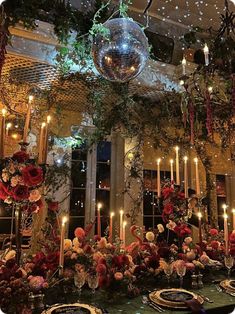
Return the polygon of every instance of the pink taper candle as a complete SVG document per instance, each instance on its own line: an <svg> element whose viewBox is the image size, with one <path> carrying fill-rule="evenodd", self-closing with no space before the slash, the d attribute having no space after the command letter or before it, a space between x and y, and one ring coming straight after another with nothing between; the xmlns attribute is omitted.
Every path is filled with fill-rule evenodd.
<svg viewBox="0 0 235 314"><path fill-rule="evenodd" d="M44 121L41 125L40 133L39 142L38 158L38 162L40 165L43 161L44 141L45 128L46 124Z"/></svg>
<svg viewBox="0 0 235 314"><path fill-rule="evenodd" d="M196 187L196 194L199 198L200 194L200 188L199 173L198 162L198 158L194 158L195 167L195 171Z"/></svg>
<svg viewBox="0 0 235 314"><path fill-rule="evenodd" d="M175 182L174 181L174 179L173 166L174 162L172 158L170 161L170 167L171 179L171 183Z"/></svg>
<svg viewBox="0 0 235 314"><path fill-rule="evenodd" d="M233 207L232 211L233 219L233 231L235 231L235 210Z"/></svg>
<svg viewBox="0 0 235 314"><path fill-rule="evenodd" d="M160 170L160 164L161 160L160 157L157 161L157 195L159 199L161 196L161 185Z"/></svg>
<svg viewBox="0 0 235 314"><path fill-rule="evenodd" d="M226 213L223 215L224 219L224 234L225 250L225 255L228 255L229 248L228 237L228 215Z"/></svg>
<svg viewBox="0 0 235 314"><path fill-rule="evenodd" d="M100 211L102 206L100 202L97 207L97 232L98 236L102 237L101 236L101 220Z"/></svg>
<svg viewBox="0 0 235 314"><path fill-rule="evenodd" d="M184 184L185 198L188 198L188 164L187 161L188 163L188 158L186 155L184 158Z"/></svg>
<svg viewBox="0 0 235 314"><path fill-rule="evenodd" d="M109 242L112 243L113 231L113 219L114 213L112 212L110 213L110 217L109 232Z"/></svg>
<svg viewBox="0 0 235 314"><path fill-rule="evenodd" d="M202 242L202 225L201 224L202 214L199 210L198 214L198 218L199 228L199 244L203 243Z"/></svg>
<svg viewBox="0 0 235 314"><path fill-rule="evenodd" d="M125 249L126 243L126 229L125 231L127 223L125 220L123 223L123 229L122 233L123 237L123 246Z"/></svg>
<svg viewBox="0 0 235 314"><path fill-rule="evenodd" d="M179 185L180 185L180 180L179 165L179 147L177 146L175 147L176 155L176 184Z"/></svg>
<svg viewBox="0 0 235 314"><path fill-rule="evenodd" d="M59 271L60 277L63 273L64 261L64 246L65 232L66 228L65 228L67 220L68 220L67 216L63 216L62 218L61 229L60 246L59 264L60 269Z"/></svg>
<svg viewBox="0 0 235 314"><path fill-rule="evenodd" d="M29 126L30 122L31 114L31 104L33 100L33 96L30 95L29 98L27 111L25 123L24 128L23 138L23 142L26 142L27 140Z"/></svg>
<svg viewBox="0 0 235 314"><path fill-rule="evenodd" d="M6 113L7 113L6 109L3 108L2 110L1 121L1 129L0 146L0 158L3 159L4 157L5 141L5 131L6 133L5 125L5 121Z"/></svg>
<svg viewBox="0 0 235 314"><path fill-rule="evenodd" d="M120 240L123 240L123 214L124 214L123 210L120 210L120 236L119 234Z"/></svg>

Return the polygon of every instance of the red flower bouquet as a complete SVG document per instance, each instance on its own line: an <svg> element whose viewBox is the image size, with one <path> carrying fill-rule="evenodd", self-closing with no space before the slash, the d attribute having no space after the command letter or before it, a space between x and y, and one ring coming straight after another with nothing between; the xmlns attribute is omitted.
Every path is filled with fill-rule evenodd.
<svg viewBox="0 0 235 314"><path fill-rule="evenodd" d="M35 165L30 165L23 168L22 173L23 179L25 184L30 187L40 185L43 181L43 172L42 168L34 166Z"/></svg>

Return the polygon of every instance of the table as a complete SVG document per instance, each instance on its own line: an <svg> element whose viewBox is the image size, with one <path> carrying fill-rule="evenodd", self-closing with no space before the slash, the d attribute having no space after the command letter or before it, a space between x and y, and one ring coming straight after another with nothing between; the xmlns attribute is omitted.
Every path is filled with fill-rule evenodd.
<svg viewBox="0 0 235 314"><path fill-rule="evenodd" d="M79 298L81 303L95 304L98 308L98 304L99 305L107 310L110 314L149 314L156 313L158 312L147 305L142 304L142 295L131 299L125 296L121 295L119 291L114 292L108 291L97 291L93 297L91 293L88 289L84 289L80 298L76 293L72 294L65 295L64 303L70 303L77 302ZM205 302L204 307L208 314L227 314L232 312L235 307L235 298L223 292L218 292L214 284L206 284L203 289L197 290L191 290L197 292L210 298L215 303L209 303ZM190 310L181 311L171 310L167 310L163 313L168 314L173 312L177 314L183 314L190 313ZM156 282L154 287L147 285L147 288L153 290L156 288ZM51 301L51 296L48 297L50 298L46 298L47 304L50 299ZM57 302L62 302L62 300L57 300Z"/></svg>

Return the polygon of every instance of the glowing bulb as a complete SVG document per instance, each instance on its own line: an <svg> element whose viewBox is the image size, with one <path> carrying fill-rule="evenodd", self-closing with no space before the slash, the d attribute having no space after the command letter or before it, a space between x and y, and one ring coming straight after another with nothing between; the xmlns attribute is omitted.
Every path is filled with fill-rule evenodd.
<svg viewBox="0 0 235 314"><path fill-rule="evenodd" d="M182 86L184 85L184 80L180 80L179 84Z"/></svg>

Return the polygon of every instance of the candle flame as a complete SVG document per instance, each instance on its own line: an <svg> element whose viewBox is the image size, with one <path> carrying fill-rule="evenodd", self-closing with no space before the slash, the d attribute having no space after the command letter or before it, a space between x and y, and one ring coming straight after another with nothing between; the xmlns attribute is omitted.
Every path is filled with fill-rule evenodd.
<svg viewBox="0 0 235 314"><path fill-rule="evenodd" d="M203 49L204 53L209 53L209 49L207 44L205 42L204 48Z"/></svg>
<svg viewBox="0 0 235 314"><path fill-rule="evenodd" d="M125 221L123 221L123 227L125 228L127 224L127 222Z"/></svg>
<svg viewBox="0 0 235 314"><path fill-rule="evenodd" d="M12 127L12 123L9 122L8 124L7 122L6 129L10 129Z"/></svg>
<svg viewBox="0 0 235 314"><path fill-rule="evenodd" d="M186 60L184 56L182 60L182 65L186 65Z"/></svg>
<svg viewBox="0 0 235 314"><path fill-rule="evenodd" d="M179 84L182 86L184 85L184 80L180 80Z"/></svg>
<svg viewBox="0 0 235 314"><path fill-rule="evenodd" d="M198 158L196 158L198 157L194 158L194 162L197 163L198 163Z"/></svg>
<svg viewBox="0 0 235 314"><path fill-rule="evenodd" d="M202 213L200 212L198 212L198 218L201 219L202 217Z"/></svg>
<svg viewBox="0 0 235 314"><path fill-rule="evenodd" d="M42 121L41 128L43 128L47 125L45 124L47 123L43 122Z"/></svg>
<svg viewBox="0 0 235 314"><path fill-rule="evenodd" d="M176 151L179 151L179 147L177 145L175 148Z"/></svg>
<svg viewBox="0 0 235 314"><path fill-rule="evenodd" d="M15 139L19 138L18 137L18 135L19 134L16 133L12 134L12 138Z"/></svg>
<svg viewBox="0 0 235 314"><path fill-rule="evenodd" d="M112 212L110 213L110 217L112 217L116 214L113 212Z"/></svg>
<svg viewBox="0 0 235 314"><path fill-rule="evenodd" d="M2 114L5 118L5 116L7 112L7 111L4 107L2 110Z"/></svg>
<svg viewBox="0 0 235 314"><path fill-rule="evenodd" d="M235 209L233 207L232 212L234 215L235 213Z"/></svg>
<svg viewBox="0 0 235 314"><path fill-rule="evenodd" d="M223 204L222 207L224 210L225 212L227 208L227 205L225 204Z"/></svg>
<svg viewBox="0 0 235 314"><path fill-rule="evenodd" d="M63 216L62 219L62 225L64 226L67 221L68 221L68 217L67 216Z"/></svg>
<svg viewBox="0 0 235 314"><path fill-rule="evenodd" d="M226 213L223 215L224 219L228 219L228 215Z"/></svg>
<svg viewBox="0 0 235 314"><path fill-rule="evenodd" d="M47 123L50 123L51 121L51 116L49 114L47 117Z"/></svg>
<svg viewBox="0 0 235 314"><path fill-rule="evenodd" d="M170 163L171 165L175 162L174 161L173 159L170 159Z"/></svg>
<svg viewBox="0 0 235 314"><path fill-rule="evenodd" d="M183 158L185 162L189 159L188 158L187 156L183 156L185 157Z"/></svg>
<svg viewBox="0 0 235 314"><path fill-rule="evenodd" d="M123 215L124 211L122 210L120 210L120 214Z"/></svg>
<svg viewBox="0 0 235 314"><path fill-rule="evenodd" d="M102 207L102 203L98 203L97 205L97 209L100 210Z"/></svg>
<svg viewBox="0 0 235 314"><path fill-rule="evenodd" d="M210 87L209 85L208 90L210 93L213 91L213 87L211 86Z"/></svg>
<svg viewBox="0 0 235 314"><path fill-rule="evenodd" d="M158 166L159 165L161 161L161 158L158 158L157 161Z"/></svg>
<svg viewBox="0 0 235 314"><path fill-rule="evenodd" d="M34 98L34 96L33 95L29 95L29 102L32 102Z"/></svg>

